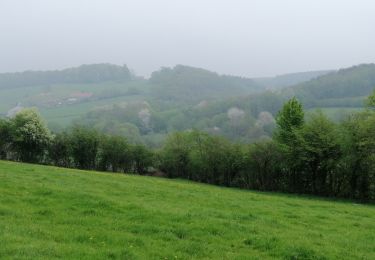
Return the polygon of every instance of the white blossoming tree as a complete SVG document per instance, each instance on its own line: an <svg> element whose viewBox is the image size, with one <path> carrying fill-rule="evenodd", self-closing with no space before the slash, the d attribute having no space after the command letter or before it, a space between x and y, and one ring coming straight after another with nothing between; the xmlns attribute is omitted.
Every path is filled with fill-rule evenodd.
<svg viewBox="0 0 375 260"><path fill-rule="evenodd" d="M15 154L17 159L26 162L40 162L45 152L48 145L52 138L52 136L44 121L39 114L36 109L23 109L14 116L11 120L12 149Z"/></svg>

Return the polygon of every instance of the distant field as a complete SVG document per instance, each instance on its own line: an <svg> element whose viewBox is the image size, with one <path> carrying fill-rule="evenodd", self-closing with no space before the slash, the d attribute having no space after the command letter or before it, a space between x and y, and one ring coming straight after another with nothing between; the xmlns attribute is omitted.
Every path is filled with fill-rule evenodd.
<svg viewBox="0 0 375 260"><path fill-rule="evenodd" d="M0 89L0 113L4 114L19 103L25 107L34 106L38 107L42 115L48 122L57 123L63 126L70 124L73 120L78 118L96 107L129 101L144 100L148 92L148 85L141 81L139 82L128 82L122 83L110 82L90 84L61 84L46 86L40 86L24 87L9 89ZM47 102L62 102L78 92L92 93L93 97L89 100L85 100L70 104L55 105L49 106ZM141 92L136 95L127 95L127 90L136 89ZM103 98L103 95L109 96Z"/></svg>
<svg viewBox="0 0 375 260"><path fill-rule="evenodd" d="M64 106L54 108L50 108L40 109L42 115L48 122L52 122L57 123L63 126L70 124L74 119L78 119L85 114L95 108L109 105L118 104L123 102L139 100L143 100L142 97L130 96L132 97L123 96L117 97L100 100L90 101Z"/></svg>
<svg viewBox="0 0 375 260"><path fill-rule="evenodd" d="M370 259L375 259L375 206L269 193L252 192L211 186L183 181L115 174L81 171L0 161L0 259L194 259Z"/></svg>

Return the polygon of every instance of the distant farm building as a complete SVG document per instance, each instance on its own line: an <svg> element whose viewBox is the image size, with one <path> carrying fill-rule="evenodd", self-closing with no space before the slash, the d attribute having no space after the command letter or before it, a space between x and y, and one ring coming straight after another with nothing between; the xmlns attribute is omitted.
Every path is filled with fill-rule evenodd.
<svg viewBox="0 0 375 260"><path fill-rule="evenodd" d="M91 98L93 95L93 93L87 92L73 92L67 100L66 98L67 103L70 104L74 103Z"/></svg>

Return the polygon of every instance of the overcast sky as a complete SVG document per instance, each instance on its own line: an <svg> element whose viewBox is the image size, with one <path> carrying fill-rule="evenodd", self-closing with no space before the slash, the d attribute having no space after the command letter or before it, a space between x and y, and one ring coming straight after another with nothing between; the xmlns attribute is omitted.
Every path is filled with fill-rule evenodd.
<svg viewBox="0 0 375 260"><path fill-rule="evenodd" d="M0 0L0 72L20 71L31 69L57 69L84 64L107 62L118 64L126 64L140 75L147 75L163 66L171 66L182 64L204 68L222 73L252 77L280 74L290 72L340 68L362 63L375 63L375 0L201 0L11 0Z"/></svg>

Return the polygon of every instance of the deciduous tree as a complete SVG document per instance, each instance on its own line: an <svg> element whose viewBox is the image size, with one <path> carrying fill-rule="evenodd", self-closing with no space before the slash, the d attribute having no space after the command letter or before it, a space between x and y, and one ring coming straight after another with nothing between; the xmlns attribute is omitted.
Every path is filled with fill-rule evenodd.
<svg viewBox="0 0 375 260"><path fill-rule="evenodd" d="M25 162L41 162L48 146L52 138L52 136L44 121L39 114L36 109L24 109L16 114L15 117L11 119L10 123L11 127L12 149L15 153L18 159Z"/></svg>

